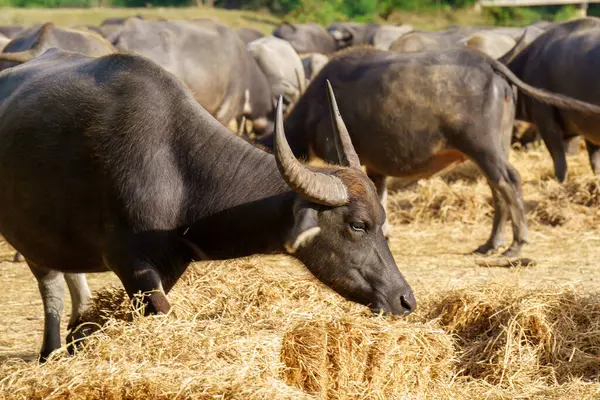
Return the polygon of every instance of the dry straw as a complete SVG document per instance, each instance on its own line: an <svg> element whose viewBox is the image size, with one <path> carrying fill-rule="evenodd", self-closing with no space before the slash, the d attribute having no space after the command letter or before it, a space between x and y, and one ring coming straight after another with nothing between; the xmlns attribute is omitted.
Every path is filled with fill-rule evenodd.
<svg viewBox="0 0 600 400"><path fill-rule="evenodd" d="M430 325L418 325L406 323L391 323L376 318L358 319L349 317L330 319L319 319L301 323L285 333L281 357L287 368L283 375L285 382L322 398L337 399L352 397L376 397L389 398L424 391L439 381L448 381L453 375L454 348L452 338L440 329L434 328Z"/></svg>
<svg viewBox="0 0 600 400"><path fill-rule="evenodd" d="M572 386L586 393L596 393L600 385L585 382L598 382L600 370L600 297L580 294L573 288L548 288L536 290L521 290L500 285L454 290L436 294L422 301L421 310L408 320L383 316L374 316L361 307L347 303L300 272L276 274L255 259L194 268L176 288L171 297L176 306L172 315L146 318L125 313L121 288L100 292L97 301L123 318L109 318L100 332L95 334L74 358L59 354L44 366L21 362L7 362L0 371L2 394L7 398L117 399L122 398L324 398L331 399L360 398L419 398L445 397L468 398L467 393L491 392L498 398L544 393L544 397L567 398L562 391ZM105 314L97 307L95 313Z"/></svg>
<svg viewBox="0 0 600 400"><path fill-rule="evenodd" d="M274 273L271 268L254 259L191 269L170 296L176 307L171 315L143 318L136 312L127 314L121 289L115 288L103 291L96 296L96 305L88 319L104 322L104 327L86 342L86 347L72 358L59 354L42 367L24 362L6 363L0 371L2 392L7 398L53 398L94 399L141 398L307 398L324 390L333 398L345 398L349 395L379 397L426 387L431 382L452 376L453 339L434 324L410 323L400 318L374 316L363 307L346 302L317 283L302 270ZM122 319L105 318L107 311L116 312ZM315 376L313 385L301 376Z"/></svg>

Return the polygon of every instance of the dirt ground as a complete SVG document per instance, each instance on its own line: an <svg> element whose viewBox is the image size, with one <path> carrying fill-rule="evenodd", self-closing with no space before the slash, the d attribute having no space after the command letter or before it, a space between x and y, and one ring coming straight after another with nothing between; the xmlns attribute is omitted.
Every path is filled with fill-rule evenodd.
<svg viewBox="0 0 600 400"><path fill-rule="evenodd" d="M578 291L597 292L600 285L600 278L597 272L600 253L600 235L597 228L599 219L597 207L562 205L565 200L555 194L564 188L552 179L551 161L544 148L539 148L527 153L516 153L511 156L513 162L522 175L524 196L527 205L531 243L524 248L523 256L534 260L536 265L516 268L486 267L485 262L495 258L475 256L469 252L485 241L491 228L489 189L482 178L473 178L473 169L467 166L464 173L454 174L445 179L437 178L404 189L396 182L391 184L390 217L394 223L394 235L389 244L399 267L413 288L418 299L443 290L498 283L519 288L534 288L550 284L574 286ZM25 263L12 263L13 249L4 241L0 241L0 274L4 288L0 292L0 303L3 308L0 318L0 361L15 357L30 360L35 358L41 344L43 324L42 305L35 281ZM586 185L599 183L588 166L585 152L581 151L578 155L569 157L570 181L582 179ZM93 292L105 286L120 284L112 273L87 275ZM275 268L298 268L297 263L284 256L255 257L257 262L272 263ZM557 226L549 225L540 215L540 205L548 207L559 207L557 212L562 216ZM67 294L64 323L66 328L70 305ZM511 230L507 229L507 243L511 237ZM543 196L558 198L549 202ZM205 265L198 263L194 268L202 269ZM456 180L457 176L467 180Z"/></svg>

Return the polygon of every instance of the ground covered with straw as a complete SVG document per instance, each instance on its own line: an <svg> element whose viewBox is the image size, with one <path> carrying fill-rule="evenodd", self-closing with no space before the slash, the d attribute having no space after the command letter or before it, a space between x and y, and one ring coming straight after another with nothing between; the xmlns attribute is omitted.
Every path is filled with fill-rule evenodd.
<svg viewBox="0 0 600 400"><path fill-rule="evenodd" d="M101 328L73 358L62 351L41 367L34 360L41 341L42 315L35 282L24 264L10 264L11 250L5 243L0 244L0 272L6 285L0 296L0 398L21 399L219 399L473 399L576 399L600 398L600 280L596 273L600 244L597 223L600 219L600 180L592 175L584 153L569 158L570 178L563 186L553 180L551 161L545 150L538 148L526 153L516 152L510 157L522 176L531 241L522 255L532 262L515 267L496 257L478 257L469 253L485 240L491 228L491 196L484 179L468 164L444 176L416 183L390 182L389 217L395 227L391 247L399 267L413 287L419 303L418 311L408 318L373 315L366 308L347 302L317 282L301 265L286 257L255 257L221 263L200 263L191 267L169 296L174 310L168 316L140 317L140 310L133 310L114 277L106 274L89 277L97 296L88 319Z"/></svg>

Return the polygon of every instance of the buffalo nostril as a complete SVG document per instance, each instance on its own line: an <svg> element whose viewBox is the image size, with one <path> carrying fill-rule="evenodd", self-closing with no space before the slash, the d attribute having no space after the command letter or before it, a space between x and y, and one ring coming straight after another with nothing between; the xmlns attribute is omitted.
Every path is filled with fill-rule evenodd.
<svg viewBox="0 0 600 400"><path fill-rule="evenodd" d="M409 313L413 312L416 307L416 302L415 302L413 297L411 296L407 296L403 295L401 296L400 297L400 301L401 305L405 311L405 314L409 314Z"/></svg>

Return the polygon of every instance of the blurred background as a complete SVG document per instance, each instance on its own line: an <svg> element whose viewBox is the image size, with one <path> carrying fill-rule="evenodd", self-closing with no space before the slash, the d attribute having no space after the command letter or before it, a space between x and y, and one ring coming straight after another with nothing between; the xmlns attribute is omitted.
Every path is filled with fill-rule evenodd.
<svg viewBox="0 0 600 400"><path fill-rule="evenodd" d="M168 12L170 17L178 17L178 10L159 10L165 7L179 8L183 15L184 10L189 15L189 7L214 8L217 17L220 9L237 10L241 13L252 11L266 18L265 23L270 22L270 18L283 19L293 22L317 22L323 25L327 25L335 21L383 22L391 24L408 23L422 29L442 28L453 24L464 25L500 25L523 26L540 20L563 21L579 16L586 11L589 16L600 16L600 4L582 4L548 5L529 7L482 7L477 0L0 0L0 7L5 7L0 14L0 23L19 23L26 24L43 20L44 13L40 15L40 10L29 10L36 8L44 8L53 14L63 18L65 23L70 23L72 19L82 23L81 17L87 18L89 23L99 22L106 16L116 15L114 8L131 8L130 13L140 12L133 8L145 8L144 14L152 15L156 12ZM555 3L555 0L540 1L530 0L524 4L541 3ZM228 19L235 19L235 14L228 13ZM66 12L60 8L80 9ZM54 22L59 24L64 21L54 18ZM11 10L11 8L23 8L26 10ZM125 9L117 14L122 15Z"/></svg>

